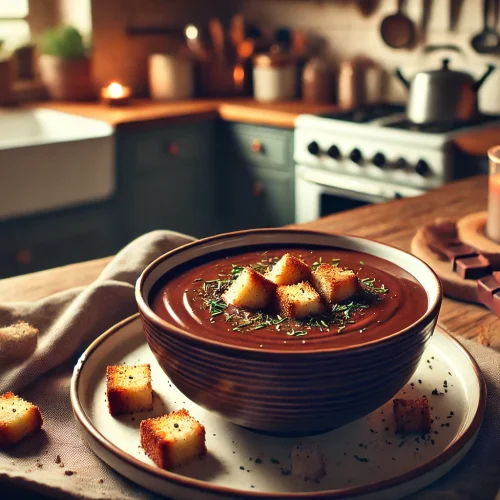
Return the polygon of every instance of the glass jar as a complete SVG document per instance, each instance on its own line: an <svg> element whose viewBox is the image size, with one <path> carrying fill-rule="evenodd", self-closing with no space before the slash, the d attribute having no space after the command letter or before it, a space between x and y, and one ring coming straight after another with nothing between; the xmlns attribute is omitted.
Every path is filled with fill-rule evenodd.
<svg viewBox="0 0 500 500"><path fill-rule="evenodd" d="M488 209L486 231L486 235L493 241L500 243L500 146L494 146L488 150L489 164L488 200Z"/></svg>
<svg viewBox="0 0 500 500"><path fill-rule="evenodd" d="M297 90L297 67L295 59L287 53L278 53L261 54L254 58L253 77L254 97L257 101L266 102L290 100L296 98Z"/></svg>

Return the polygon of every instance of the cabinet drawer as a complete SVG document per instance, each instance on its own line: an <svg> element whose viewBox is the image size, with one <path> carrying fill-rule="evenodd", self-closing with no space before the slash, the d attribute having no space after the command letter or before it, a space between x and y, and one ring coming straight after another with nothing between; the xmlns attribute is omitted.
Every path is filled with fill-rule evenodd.
<svg viewBox="0 0 500 500"><path fill-rule="evenodd" d="M168 166L170 169L192 164L203 165L203 161L211 161L214 149L213 122L187 124L157 129L135 131L119 137L119 151L125 164L130 166L129 174L133 175Z"/></svg>
<svg viewBox="0 0 500 500"><path fill-rule="evenodd" d="M225 137L221 137L221 144L223 148L227 147L231 154L238 159L248 162L254 165L283 170L292 171L293 167L292 148L293 150L293 132L288 130L282 130L243 124L227 124Z"/></svg>

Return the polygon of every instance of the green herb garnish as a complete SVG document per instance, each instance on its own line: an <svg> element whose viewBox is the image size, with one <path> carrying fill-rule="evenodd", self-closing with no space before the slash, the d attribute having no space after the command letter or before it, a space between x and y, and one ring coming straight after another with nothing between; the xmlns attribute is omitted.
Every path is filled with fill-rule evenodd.
<svg viewBox="0 0 500 500"><path fill-rule="evenodd" d="M388 292L389 290L383 284L379 287L375 287L374 282L375 282L375 278L363 278L362 280L361 278L361 283L370 291L375 293L384 294Z"/></svg>
<svg viewBox="0 0 500 500"><path fill-rule="evenodd" d="M216 300L210 299L206 299L204 303L208 306L211 317L212 318L221 314L225 312L224 311L227 307L226 303L221 299Z"/></svg>

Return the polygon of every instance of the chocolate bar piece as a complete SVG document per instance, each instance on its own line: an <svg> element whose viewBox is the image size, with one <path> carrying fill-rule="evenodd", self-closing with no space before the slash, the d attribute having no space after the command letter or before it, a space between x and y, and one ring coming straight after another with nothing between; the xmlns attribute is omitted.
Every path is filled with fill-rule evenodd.
<svg viewBox="0 0 500 500"><path fill-rule="evenodd" d="M480 294L480 289L478 286L478 296L479 300L495 314L500 317L500 290L492 294L488 294L483 291L482 293L483 295Z"/></svg>
<svg viewBox="0 0 500 500"><path fill-rule="evenodd" d="M462 279L478 279L491 274L492 270L489 261L482 255L480 254L476 256L455 259L453 269Z"/></svg>
<svg viewBox="0 0 500 500"><path fill-rule="evenodd" d="M500 291L500 283L494 275L490 275L482 278L477 281L477 296L479 301L485 305L489 307L493 302L493 295Z"/></svg>
<svg viewBox="0 0 500 500"><path fill-rule="evenodd" d="M448 258L448 259L454 263L456 259L468 257L477 256L478 254L474 248L469 245L460 243L458 244L450 245L444 248L443 252Z"/></svg>

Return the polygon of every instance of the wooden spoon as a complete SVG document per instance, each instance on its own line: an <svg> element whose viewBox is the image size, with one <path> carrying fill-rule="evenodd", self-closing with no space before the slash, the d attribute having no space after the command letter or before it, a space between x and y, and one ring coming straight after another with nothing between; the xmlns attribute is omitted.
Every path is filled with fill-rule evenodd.
<svg viewBox="0 0 500 500"><path fill-rule="evenodd" d="M397 49L407 48L413 45L415 38L415 26L411 19L406 16L403 12L403 9L405 0L398 0L398 7L397 12L384 18L381 24L381 35L383 40L389 47Z"/></svg>

